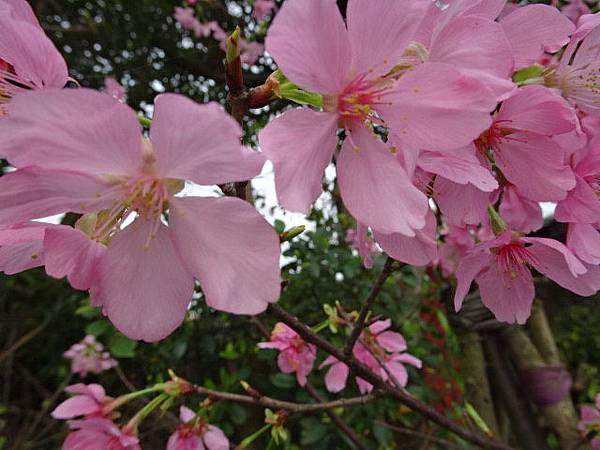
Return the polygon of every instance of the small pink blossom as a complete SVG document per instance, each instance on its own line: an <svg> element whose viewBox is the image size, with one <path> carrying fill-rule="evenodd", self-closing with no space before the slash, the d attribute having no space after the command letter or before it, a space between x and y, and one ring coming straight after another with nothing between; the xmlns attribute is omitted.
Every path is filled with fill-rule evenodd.
<svg viewBox="0 0 600 450"><path fill-rule="evenodd" d="M93 417L80 420L75 420L69 421L69 426L73 431L67 437L63 445L62 450L141 450L138 437L125 430L121 429L110 420L98 417Z"/></svg>
<svg viewBox="0 0 600 450"><path fill-rule="evenodd" d="M461 261L456 272L457 286L454 301L456 310L459 310L473 280L478 283L482 301L494 314L497 319L503 322L524 324L530 315L535 292L530 267L551 279L563 287L583 296L594 295L600 287L600 268L596 266L584 266L565 245L552 239L522 237L509 231L505 231L493 240L481 243L472 249Z"/></svg>
<svg viewBox="0 0 600 450"><path fill-rule="evenodd" d="M230 448L229 441L221 429L213 425L207 424L197 417L195 413L185 406L181 406L180 411L180 419L182 423L170 437L167 444L167 450L227 450Z"/></svg>
<svg viewBox="0 0 600 450"><path fill-rule="evenodd" d="M345 240L349 243L351 247L357 250L363 261L364 266L369 269L373 267L373 255L379 252L377 245L373 239L367 236L368 228L358 223L356 229L348 229L346 233Z"/></svg>
<svg viewBox="0 0 600 450"><path fill-rule="evenodd" d="M596 397L596 402L594 406L585 405L581 407L581 414L580 421L578 424L578 429L587 435L589 433L593 433L593 437L591 443L593 450L600 450L600 393Z"/></svg>
<svg viewBox="0 0 600 450"><path fill-rule="evenodd" d="M482 151L492 148L495 162L508 181L516 186L523 197L535 201L555 201L564 199L569 191L575 186L575 178L571 169L565 161L566 157L565 150L551 139L555 135L560 135L575 130L577 123L577 117L572 107L563 99L547 88L540 86L525 86L503 103L495 117L492 125L487 132L480 137L478 143Z"/></svg>
<svg viewBox="0 0 600 450"><path fill-rule="evenodd" d="M360 361L385 380L389 380L391 374L400 385L404 387L408 382L408 372L403 364L409 364L421 369L422 364L421 360L405 352L407 348L406 341L400 333L389 331L392 322L388 319L376 321L363 331L353 350L353 355ZM348 367L333 356L329 356L321 364L319 368L330 366L325 378L325 383L328 391L335 393L345 388L349 371ZM364 395L373 389L372 385L357 376L356 381L360 391ZM372 355L377 355L385 367L381 367L380 362Z"/></svg>
<svg viewBox="0 0 600 450"><path fill-rule="evenodd" d="M74 385L68 386L65 391L74 395L63 402L54 409L51 414L53 418L62 420L67 419L71 419L79 416L92 417L104 417L103 407L112 399L106 395L104 388L98 384L91 384L87 385L80 383Z"/></svg>
<svg viewBox="0 0 600 450"><path fill-rule="evenodd" d="M276 8L275 0L255 0L253 4L253 11L252 13L256 20L260 21L264 19L268 15Z"/></svg>
<svg viewBox="0 0 600 450"><path fill-rule="evenodd" d="M306 383L308 374L312 369L316 356L316 347L303 341L297 333L289 327L283 323L280 322L275 325L271 335L271 341L267 342L262 342L258 344L259 348L275 349L279 351L278 362L278 366L283 373L290 373L295 372L298 383L303 387Z"/></svg>
<svg viewBox="0 0 600 450"><path fill-rule="evenodd" d="M109 352L105 351L103 345L97 341L93 335L88 335L80 342L73 345L69 350L64 353L64 357L71 359L71 372L78 374L82 377L86 377L88 373L98 374L102 372L110 369L118 365L117 361L112 358Z"/></svg>

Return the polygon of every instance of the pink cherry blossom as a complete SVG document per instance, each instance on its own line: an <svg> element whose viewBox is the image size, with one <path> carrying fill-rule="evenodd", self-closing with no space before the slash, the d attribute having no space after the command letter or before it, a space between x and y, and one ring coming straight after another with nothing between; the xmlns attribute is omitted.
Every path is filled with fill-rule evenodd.
<svg viewBox="0 0 600 450"><path fill-rule="evenodd" d="M253 11L252 13L256 20L260 21L264 19L268 15L276 8L275 0L255 0L253 3Z"/></svg>
<svg viewBox="0 0 600 450"><path fill-rule="evenodd" d="M578 424L578 429L587 435L590 431L595 432L592 439L591 444L593 450L600 450L600 393L596 397L596 402L594 406L590 406L586 405L581 407L581 414L580 421Z"/></svg>
<svg viewBox="0 0 600 450"><path fill-rule="evenodd" d="M112 358L109 352L105 351L103 345L95 340L94 336L88 335L82 341L75 344L62 356L71 360L71 373L78 374L82 377L86 377L88 373L98 374L102 372L110 369L118 365L117 361Z"/></svg>
<svg viewBox="0 0 600 450"><path fill-rule="evenodd" d="M353 349L353 355L361 362L366 365L385 380L389 380L391 374L400 385L404 387L408 381L408 372L403 364L409 364L421 369L422 364L419 359L405 352L407 347L404 337L399 333L390 331L391 321L387 319L376 321L362 331L360 338ZM349 370L347 366L333 356L329 356L321 364L319 368L330 366L325 377L325 383L329 392L339 392L345 388ZM363 395L371 391L374 386L357 376L356 381L360 391ZM385 367L384 369L373 355L377 355L382 361Z"/></svg>
<svg viewBox="0 0 600 450"><path fill-rule="evenodd" d="M0 55L0 116L6 113L6 103L13 97L33 89L62 88L67 83L68 75L66 63L52 42L45 34L27 1L23 0L0 0Z"/></svg>
<svg viewBox="0 0 600 450"><path fill-rule="evenodd" d="M53 410L51 414L53 418L62 420L67 419L71 419L79 416L94 417L103 417L103 406L112 399L106 395L104 388L98 384L91 384L87 385L79 383L74 385L68 386L65 391L75 395L64 401Z"/></svg>
<svg viewBox="0 0 600 450"><path fill-rule="evenodd" d="M271 341L258 343L259 348L275 349L279 351L278 362L278 366L283 373L291 373L295 372L298 383L303 387L306 383L308 374L312 369L316 356L316 347L303 341L297 333L289 327L283 323L280 322L275 325L271 335Z"/></svg>
<svg viewBox="0 0 600 450"><path fill-rule="evenodd" d="M497 165L507 179L518 188L522 196L535 201L553 201L565 199L568 191L575 186L575 179L572 170L565 161L565 151L551 139L552 136L567 133L575 129L577 118L572 108L559 96L541 86L525 86L503 103L490 129L477 141L483 151L491 147Z"/></svg>
<svg viewBox="0 0 600 450"><path fill-rule="evenodd" d="M269 123L258 137L266 156L274 163L278 199L289 210L307 212L320 193L322 176L336 149L338 124L345 128L347 136L337 159L337 174L341 195L348 210L361 223L383 233L399 233L411 236L425 225L427 206L425 196L412 185L404 169L394 156L399 149L384 144L365 125L385 125L404 148L451 149L469 143L489 122L489 112L496 104L493 93L474 77L465 75L446 62L424 62L409 70L387 74L413 52L410 42L426 4L422 2L395 3L349 0L346 27L334 0L307 3L300 0L290 0L285 2L274 20L266 39L267 50L287 77L303 89L323 94L323 112L306 109L291 110Z"/></svg>
<svg viewBox="0 0 600 450"><path fill-rule="evenodd" d="M81 420L69 421L69 426L73 431L67 436L62 448L64 450L141 450L139 443L139 439L131 433L121 429L111 421L105 418L94 417Z"/></svg>
<svg viewBox="0 0 600 450"><path fill-rule="evenodd" d="M563 287L583 296L594 295L600 287L600 268L596 266L584 266L565 245L552 239L520 237L510 231L505 231L494 240L482 243L473 248L461 261L456 272L457 286L454 301L456 310L459 310L473 280L478 284L482 301L494 314L498 320L510 323L525 323L530 314L535 292L530 268L534 268Z"/></svg>
<svg viewBox="0 0 600 450"><path fill-rule="evenodd" d="M214 425L206 424L201 420L197 420L196 414L191 410L184 406L180 406L180 419L182 423L170 437L167 444L167 450L227 450L230 448L229 441L223 431Z"/></svg>
<svg viewBox="0 0 600 450"><path fill-rule="evenodd" d="M373 267L373 255L379 252L377 245L373 239L367 236L368 228L358 223L356 229L349 229L346 233L345 240L350 243L351 247L357 250L363 261L364 266L369 269Z"/></svg>
<svg viewBox="0 0 600 450"><path fill-rule="evenodd" d="M259 173L264 161L260 155L240 145L240 126L216 104L199 105L181 96L168 94L157 96L154 119L149 139L143 138L134 110L107 95L86 89L36 92L16 97L9 105L9 115L1 123L3 136L10 136L0 142L0 150L17 170L0 178L0 224L71 211L84 214L97 213L97 218L81 245L94 241L107 247L93 273L97 279L82 277L82 285L93 283L92 300L101 306L116 327L131 338L156 341L171 333L183 320L194 289L194 279L199 280L208 305L220 310L240 314L257 314L278 299L280 289L279 240L276 233L251 205L236 198L207 198L174 196L183 188L185 180L207 185L246 180ZM70 267L66 258L62 258L55 275L64 277ZM169 212L168 227L163 220L163 213L167 208ZM124 227L130 217L136 220Z"/></svg>

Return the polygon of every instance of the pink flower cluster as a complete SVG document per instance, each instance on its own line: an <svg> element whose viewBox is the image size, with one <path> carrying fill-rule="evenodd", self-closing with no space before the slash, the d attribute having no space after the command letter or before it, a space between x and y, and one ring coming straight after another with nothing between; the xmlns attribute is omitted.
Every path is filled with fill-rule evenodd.
<svg viewBox="0 0 600 450"><path fill-rule="evenodd" d="M225 51L227 39L227 34L216 21L201 22L196 18L194 9L190 7L175 7L174 19L185 29L191 30L196 38L205 38L211 36L218 42L220 47ZM239 38L240 54L241 62L250 65L254 64L264 52L264 46L258 42L254 41L248 41L245 39ZM268 0L257 0L254 11L257 19L262 20L275 5L270 6Z"/></svg>
<svg viewBox="0 0 600 450"><path fill-rule="evenodd" d="M583 14L575 24L554 7L538 4L519 7L502 1L458 0L443 4L413 0L401 3L363 0L348 0L345 22L334 0L311 2L287 0L276 16L266 38L266 47L285 76L302 89L322 95L322 109L294 108L268 123L258 136L262 151L274 166L278 200L285 209L307 213L321 192L323 171L335 159L338 186L345 206L358 222L356 245L368 266L372 265L365 238L369 228L377 244L392 258L414 265L440 264L447 274L456 271L458 283L455 305L459 309L473 279L478 283L483 300L501 321L524 323L529 315L534 293L531 267L580 295L593 295L600 287L600 208L599 193L600 117L600 14ZM541 202L557 203L555 219L568 224L567 242L523 237L543 225ZM491 227L490 208L502 217L503 227ZM337 145L340 128L344 136L341 148ZM554 56L566 45L560 59Z"/></svg>
<svg viewBox="0 0 600 450"><path fill-rule="evenodd" d="M316 347L303 341L301 337L293 330L283 323L280 322L275 325L271 335L271 341L267 342L262 342L258 344L259 348L268 349L275 349L279 351L278 362L279 369L284 373L296 373L296 377L299 385L304 386L306 383L308 374L312 369L316 356Z"/></svg>
<svg viewBox="0 0 600 450"><path fill-rule="evenodd" d="M97 384L86 385L82 384L77 384L65 388L66 392L76 395L66 400L53 410L51 414L55 419L68 420L68 424L71 430L63 444L62 450L107 450L141 450L138 439L131 430L119 428L112 420L111 409L111 403L113 399L107 396L103 387ZM72 420L78 417L82 419Z"/></svg>
<svg viewBox="0 0 600 450"><path fill-rule="evenodd" d="M399 333L390 331L391 321L387 319L376 321L363 330L358 341L353 348L353 355L375 373L392 384L400 384L403 388L408 382L408 372L403 364L409 364L421 369L422 361L411 354L405 353L407 345L403 336ZM332 356L328 356L319 367L321 368L329 366L325 379L326 386L329 391L334 393L342 391L346 386L349 369L346 365ZM369 393L374 388L371 384L359 377L355 378L361 394Z"/></svg>
<svg viewBox="0 0 600 450"><path fill-rule="evenodd" d="M71 360L71 373L78 374L82 377L86 377L89 373L98 374L117 366L118 362L112 358L109 352L105 351L103 345L95 340L94 336L88 335L82 341L75 344L67 351L64 353L64 357Z"/></svg>

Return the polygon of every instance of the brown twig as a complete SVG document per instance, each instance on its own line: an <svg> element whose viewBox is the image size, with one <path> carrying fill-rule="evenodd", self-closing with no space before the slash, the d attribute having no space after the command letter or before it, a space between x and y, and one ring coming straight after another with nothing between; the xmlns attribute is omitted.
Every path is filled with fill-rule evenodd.
<svg viewBox="0 0 600 450"><path fill-rule="evenodd" d="M357 319L348 342L344 349L344 353L347 357L351 355L355 344L359 337L365 325L366 318L369 311L381 290L385 282L394 270L393 266L395 261L392 258L388 257L382 270L362 306L358 319Z"/></svg>
<svg viewBox="0 0 600 450"><path fill-rule="evenodd" d="M276 410L284 410L290 413L311 413L339 407L348 407L367 404L377 398L374 394L350 398L345 398L333 401L305 404L284 401L260 395L252 396L218 391L199 386L193 385L193 389L196 393L220 400L251 404L269 408Z"/></svg>
<svg viewBox="0 0 600 450"><path fill-rule="evenodd" d="M401 403L407 406L442 427L449 430L462 438L483 448L499 450L513 450L510 446L491 439L479 433L473 432L464 428L445 416L439 413L432 407L414 398L407 392L391 385L371 371L367 366L350 356L345 355L343 351L315 333L303 323L276 304L271 304L268 309L269 313L287 325L299 334L305 341L313 344L346 364L355 375L363 379Z"/></svg>

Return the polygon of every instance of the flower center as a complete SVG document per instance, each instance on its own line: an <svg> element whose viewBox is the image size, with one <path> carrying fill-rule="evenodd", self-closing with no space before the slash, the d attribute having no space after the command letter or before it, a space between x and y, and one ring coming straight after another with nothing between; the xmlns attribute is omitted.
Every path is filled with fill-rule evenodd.
<svg viewBox="0 0 600 450"><path fill-rule="evenodd" d="M345 120L357 120L362 122L369 121L375 124L383 125L383 122L378 115L376 111L376 105L386 104L383 100L390 90L392 81L381 78L371 80L366 78L367 74L362 74L349 83L341 93L337 96L323 95L323 106L325 111L336 112Z"/></svg>
<svg viewBox="0 0 600 450"><path fill-rule="evenodd" d="M527 265L533 262L534 258L532 254L526 249L523 243L519 242L512 242L496 249L496 254L499 265L502 270L510 279L514 279L520 276L527 269Z"/></svg>
<svg viewBox="0 0 600 450"><path fill-rule="evenodd" d="M0 60L0 116L7 114L6 113L6 105L14 95L34 88L33 84L30 83L17 76L11 64L1 59Z"/></svg>

